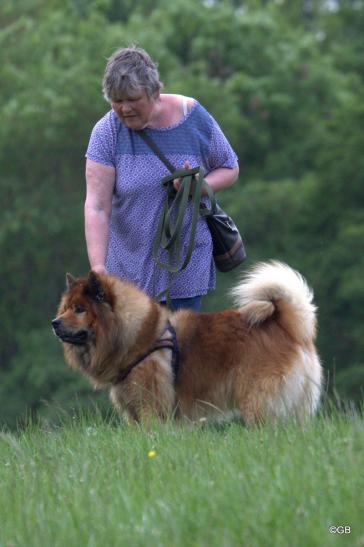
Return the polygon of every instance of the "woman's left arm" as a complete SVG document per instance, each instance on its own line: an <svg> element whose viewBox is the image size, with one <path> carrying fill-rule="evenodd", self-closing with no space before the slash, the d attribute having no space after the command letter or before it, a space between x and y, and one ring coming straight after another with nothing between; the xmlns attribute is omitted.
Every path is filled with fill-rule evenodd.
<svg viewBox="0 0 364 547"><path fill-rule="evenodd" d="M239 169L238 165L233 168L226 168L224 167L218 168L212 171L207 175L206 174L205 180L212 189L216 192L224 188L228 188L237 180L239 173Z"/></svg>
<svg viewBox="0 0 364 547"><path fill-rule="evenodd" d="M228 188L237 180L239 173L239 168L237 164L236 167L231 168L227 168L223 167L212 170L204 179L213 190L215 192L216 192L224 188ZM183 178L179 178L174 180L174 187L176 191L180 188ZM191 169L191 165L187 160L184 164L184 169ZM202 195L207 195L207 193L203 187L202 190Z"/></svg>

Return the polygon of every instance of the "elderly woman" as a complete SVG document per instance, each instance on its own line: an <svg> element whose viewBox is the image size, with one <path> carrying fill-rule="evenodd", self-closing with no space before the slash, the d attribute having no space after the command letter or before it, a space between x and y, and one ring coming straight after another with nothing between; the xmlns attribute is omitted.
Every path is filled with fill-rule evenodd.
<svg viewBox="0 0 364 547"><path fill-rule="evenodd" d="M87 152L86 172L87 192L85 207L85 229L88 254L91 267L94 271L109 273L131 281L153 297L165 290L169 282L169 273L155 265L152 256L152 246L166 193L160 179L170 174L167 168L140 137L138 130L148 133L163 153L176 168L202 166L206 174L205 179L214 191L229 187L238 177L237 157L215 120L195 99L175 94L161 93L162 86L156 66L147 53L141 49L134 46L117 50L108 61L103 80L103 92L112 109L97 122L92 132ZM211 237L205 220L202 216L198 221L194 250L186 268L173 276L171 295L173 309L185 307L199 310L202 296L215 286L215 274ZM186 239L192 211L187 210L182 234ZM175 180L175 188L181 182Z"/></svg>

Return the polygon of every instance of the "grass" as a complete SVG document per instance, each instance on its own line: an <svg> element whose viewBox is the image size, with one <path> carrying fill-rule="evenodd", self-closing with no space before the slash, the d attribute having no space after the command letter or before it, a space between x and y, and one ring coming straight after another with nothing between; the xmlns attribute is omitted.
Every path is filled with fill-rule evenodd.
<svg viewBox="0 0 364 547"><path fill-rule="evenodd" d="M6 432L0 433L0 547L88 547L135 546L202 547L247 546L272 547L364 545L363 509L364 505L364 432L362 415L338 413L319 416L303 428L294 423L248 429L237 423L182 425L171 423L155 426L151 431L103 420L98 416L77 418L56 428L32 426L17 434ZM351 525L351 534L329 534L329 525Z"/></svg>

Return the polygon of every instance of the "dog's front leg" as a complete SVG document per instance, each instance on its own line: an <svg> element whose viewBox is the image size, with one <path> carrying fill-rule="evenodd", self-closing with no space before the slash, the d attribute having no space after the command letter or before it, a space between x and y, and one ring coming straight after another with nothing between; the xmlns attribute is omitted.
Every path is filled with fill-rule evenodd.
<svg viewBox="0 0 364 547"><path fill-rule="evenodd" d="M119 411L127 411L130 417L134 422L141 423L150 423L155 419L164 421L167 417L172 415L175 402L175 393L173 383L173 377L169 368L162 366L161 361L150 358L145 360L142 364L134 369L124 381L116 385L111 389L110 396L112 402Z"/></svg>

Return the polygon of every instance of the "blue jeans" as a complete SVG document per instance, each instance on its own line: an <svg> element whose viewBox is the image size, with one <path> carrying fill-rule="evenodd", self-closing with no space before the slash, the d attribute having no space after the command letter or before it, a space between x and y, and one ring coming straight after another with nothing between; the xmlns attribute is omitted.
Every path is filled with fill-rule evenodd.
<svg viewBox="0 0 364 547"><path fill-rule="evenodd" d="M187 298L175 299L171 299L171 307L173 311L176 311L180 309L191 309L195 311L199 311L201 307L202 297L203 296L195 296L197 297ZM166 302L161 302L161 304L166 305Z"/></svg>

